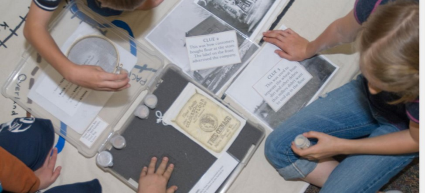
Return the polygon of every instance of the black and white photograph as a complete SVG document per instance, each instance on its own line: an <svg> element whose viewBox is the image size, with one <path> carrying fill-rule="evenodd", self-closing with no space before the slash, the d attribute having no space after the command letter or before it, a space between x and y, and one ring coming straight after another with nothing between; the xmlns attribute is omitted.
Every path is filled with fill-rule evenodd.
<svg viewBox="0 0 425 193"><path fill-rule="evenodd" d="M281 123L294 114L310 103L314 99L316 95L331 77L337 68L321 56L316 56L300 62L301 65L305 67L308 72L312 75L312 79L297 92L292 98L288 100L286 104L281 107L279 111L275 112L265 101L262 101L261 104L256 107L253 113L264 122L273 129L278 127Z"/></svg>
<svg viewBox="0 0 425 193"><path fill-rule="evenodd" d="M226 101L229 97L231 101L235 102L248 112L252 114L267 125L271 129L277 128L281 123L307 105L318 95L326 84L331 79L338 69L337 67L322 56L316 56L298 63L302 66L311 74L312 78L296 93L277 111L274 111L258 93L254 90L253 85L260 79L277 63L282 60L287 60L281 58L273 52L278 48L268 43L247 66L244 70L235 80L225 92L226 96Z"/></svg>
<svg viewBox="0 0 425 193"><path fill-rule="evenodd" d="M195 0L196 3L238 30L242 33L250 37L261 22L265 17L268 11L272 10L272 6L277 0Z"/></svg>
<svg viewBox="0 0 425 193"><path fill-rule="evenodd" d="M194 71L190 71L189 60L185 41L187 37L211 34L232 30L234 29L194 3L193 0L184 0L173 10L147 35L146 39L172 62L180 67L185 72L213 93L217 94L221 93L254 54L258 50L259 46L248 39L242 34L236 32L239 49L239 53L241 57L241 63L214 68Z"/></svg>

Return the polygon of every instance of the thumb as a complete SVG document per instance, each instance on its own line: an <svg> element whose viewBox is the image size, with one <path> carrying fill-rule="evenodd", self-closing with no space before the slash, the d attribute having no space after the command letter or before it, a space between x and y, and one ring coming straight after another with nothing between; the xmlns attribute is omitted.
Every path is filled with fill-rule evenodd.
<svg viewBox="0 0 425 193"><path fill-rule="evenodd" d="M309 131L311 132L303 133L303 134L305 137L310 138L316 138L316 139L320 138L323 134L324 133L313 131Z"/></svg>
<svg viewBox="0 0 425 193"><path fill-rule="evenodd" d="M172 186L166 190L166 193L174 193L178 188L178 187L174 185Z"/></svg>

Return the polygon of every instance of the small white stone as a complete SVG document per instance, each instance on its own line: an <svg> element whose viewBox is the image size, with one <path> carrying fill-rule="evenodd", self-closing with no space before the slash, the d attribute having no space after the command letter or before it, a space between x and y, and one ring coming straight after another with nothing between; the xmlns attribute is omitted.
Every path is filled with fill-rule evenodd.
<svg viewBox="0 0 425 193"><path fill-rule="evenodd" d="M142 119L147 119L149 115L149 108L147 106L143 105L139 105L136 109L134 113L134 115Z"/></svg>
<svg viewBox="0 0 425 193"><path fill-rule="evenodd" d="M158 100L156 96L152 94L149 94L145 96L144 100L144 104L151 109L154 109L156 107Z"/></svg>
<svg viewBox="0 0 425 193"><path fill-rule="evenodd" d="M113 166L113 158L111 153L107 151L103 151L101 152L97 155L96 160L97 164L102 167L109 167Z"/></svg>
<svg viewBox="0 0 425 193"><path fill-rule="evenodd" d="M123 149L126 145L126 141L124 137L120 135L115 135L117 136L113 136L110 140L110 141L112 144L114 148L119 149Z"/></svg>
<svg viewBox="0 0 425 193"><path fill-rule="evenodd" d="M300 149L305 149L309 147L310 147L311 144L308 138L307 138L301 134L297 136L296 137L294 140L295 146Z"/></svg>

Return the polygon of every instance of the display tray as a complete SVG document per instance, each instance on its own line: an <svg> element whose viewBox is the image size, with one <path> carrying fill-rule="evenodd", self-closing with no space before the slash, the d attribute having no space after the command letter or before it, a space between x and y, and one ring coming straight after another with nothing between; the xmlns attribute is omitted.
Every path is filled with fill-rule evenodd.
<svg viewBox="0 0 425 193"><path fill-rule="evenodd" d="M113 93L99 93L99 95L106 94L112 94L95 117L104 121L107 126L92 143L90 147L81 141L83 134L77 132L73 129L63 124L55 114L46 110L44 106L38 104L28 97L32 87L37 84L37 80L45 73L50 64L43 60L31 46L25 51L19 63L6 82L3 86L2 93L5 97L10 98L35 117L47 119L51 120L55 129L55 132L63 137L70 143L77 148L80 153L87 157L91 157L95 156L113 132L119 132L122 127L118 124L127 118L126 112L139 99L142 92L147 90L151 82L161 71L165 65L165 58L159 53L146 47L129 36L128 32L115 26L105 19L92 11L80 1L71 1L57 16L50 24L50 33L58 46L62 47L70 37L84 25L106 38L118 46L137 59L133 69L129 70L129 75L131 87L122 91ZM97 100L96 96L92 96L92 100ZM78 128L87 131L87 128ZM93 118L92 123L97 120Z"/></svg>
<svg viewBox="0 0 425 193"><path fill-rule="evenodd" d="M168 184L178 186L178 192L189 192L191 189L209 168L217 159L207 151L176 129L171 126L166 126L161 123L157 123L156 110L165 113L188 83L193 82L175 67L167 66L160 77L157 77L159 83L156 88L152 88L153 94L157 96L158 100L158 105L154 110L150 110L149 119L142 119L134 117L130 119L124 131L121 135L126 139L127 143L126 148L118 150L114 148L110 148L113 158L113 167L104 169L114 174L131 187L136 190L138 188L130 182L137 182L141 171L142 167L149 164L151 157L155 156L160 159L163 157L169 157L171 163L175 164L175 168ZM230 147L227 152L240 161L249 159L252 154L264 137L264 130L248 121L241 131L236 139ZM223 183L221 189L226 188L225 183L232 183L228 178L227 182Z"/></svg>

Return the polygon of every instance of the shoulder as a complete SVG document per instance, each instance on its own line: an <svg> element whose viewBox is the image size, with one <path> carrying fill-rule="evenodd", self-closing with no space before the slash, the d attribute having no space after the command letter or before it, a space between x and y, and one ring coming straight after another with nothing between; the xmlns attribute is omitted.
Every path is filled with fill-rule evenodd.
<svg viewBox="0 0 425 193"><path fill-rule="evenodd" d="M419 98L416 100L406 104L406 113L409 119L414 122L419 124Z"/></svg>
<svg viewBox="0 0 425 193"><path fill-rule="evenodd" d="M51 11L55 10L58 7L59 3L63 0L33 0L33 1L37 6L46 11Z"/></svg>
<svg viewBox="0 0 425 193"><path fill-rule="evenodd" d="M356 0L354 8L354 15L358 23L361 24L367 20L371 13L373 13L376 8L380 5L385 4L394 0Z"/></svg>

